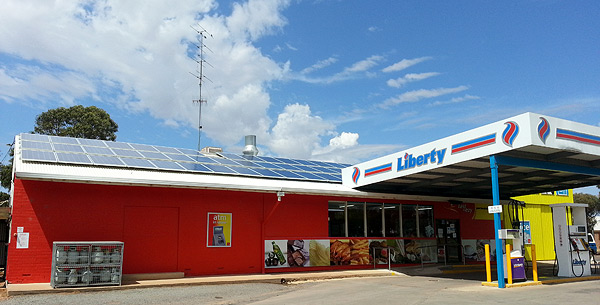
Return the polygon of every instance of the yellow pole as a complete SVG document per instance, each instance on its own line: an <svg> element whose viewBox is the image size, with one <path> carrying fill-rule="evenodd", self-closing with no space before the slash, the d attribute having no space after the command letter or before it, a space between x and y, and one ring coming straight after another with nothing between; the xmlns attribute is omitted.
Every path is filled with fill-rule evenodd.
<svg viewBox="0 0 600 305"><path fill-rule="evenodd" d="M490 246L489 244L485 244L485 248L486 266L486 270L487 282L491 282L491 275L490 256Z"/></svg>
<svg viewBox="0 0 600 305"><path fill-rule="evenodd" d="M511 246L512 245L508 244L506 246L506 262L507 276L508 284L513 284L512 273L512 269L511 256L510 254L511 250Z"/></svg>
<svg viewBox="0 0 600 305"><path fill-rule="evenodd" d="M531 254L532 258L533 274L533 279L534 281L538 281L537 263L536 258L536 252L535 245L533 244L531 244Z"/></svg>

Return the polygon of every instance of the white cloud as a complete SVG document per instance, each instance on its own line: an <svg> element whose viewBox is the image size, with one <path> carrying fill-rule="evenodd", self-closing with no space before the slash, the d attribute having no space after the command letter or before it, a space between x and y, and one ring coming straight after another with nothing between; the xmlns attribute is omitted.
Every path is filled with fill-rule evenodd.
<svg viewBox="0 0 600 305"><path fill-rule="evenodd" d="M402 103L415 102L419 101L423 99L431 98L459 92L469 89L467 86L457 86L459 87L449 88L424 89L409 91L399 95L396 97L385 100L380 106L385 108L386 107Z"/></svg>
<svg viewBox="0 0 600 305"><path fill-rule="evenodd" d="M391 87L398 88L399 88L410 82L413 82L422 80L439 75L441 74L437 72L429 72L427 73L415 73L407 74L402 77L395 79L391 79L387 81L387 85Z"/></svg>
<svg viewBox="0 0 600 305"><path fill-rule="evenodd" d="M393 72L400 71L417 64L432 59L432 57L419 57L421 58L408 59L404 59L390 66L386 67L381 71L383 72Z"/></svg>
<svg viewBox="0 0 600 305"><path fill-rule="evenodd" d="M332 147L346 148L358 145L358 142L359 134L355 133L346 132L342 132L340 135L330 139L329 144Z"/></svg>
<svg viewBox="0 0 600 305"><path fill-rule="evenodd" d="M318 150L320 146L321 137L332 132L335 126L319 117L312 115L309 105L292 104L286 106L283 113L279 114L276 124L272 129L271 138L269 142L269 147L274 153L285 156L295 158L309 158L314 150Z"/></svg>
<svg viewBox="0 0 600 305"><path fill-rule="evenodd" d="M478 96L476 96L467 94L461 97L455 97L449 100L445 101L436 101L431 104L434 106L436 106L448 104L452 104L459 103L470 100L477 100L482 99Z"/></svg>
<svg viewBox="0 0 600 305"><path fill-rule="evenodd" d="M324 68L333 64L337 62L339 60L335 57L330 57L324 60L321 60L311 66L304 69L299 73L303 74L308 74L313 72Z"/></svg>
<svg viewBox="0 0 600 305"><path fill-rule="evenodd" d="M363 75L366 77L374 77L373 73L368 70L376 66L381 62L385 60L385 57L378 55L373 55L365 59L356 62L350 66L343 69L342 71L330 76L324 77L312 78L305 75L307 73L301 73L300 75L292 76L291 77L297 80L309 83L315 83L328 84L358 77L357 75ZM320 62L308 68L308 72L312 72L314 67L321 68L331 64L337 60L333 61L333 58L330 58L324 62Z"/></svg>

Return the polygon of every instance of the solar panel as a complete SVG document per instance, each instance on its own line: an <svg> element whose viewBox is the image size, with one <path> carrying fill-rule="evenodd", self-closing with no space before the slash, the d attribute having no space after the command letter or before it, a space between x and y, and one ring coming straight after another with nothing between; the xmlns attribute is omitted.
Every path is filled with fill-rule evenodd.
<svg viewBox="0 0 600 305"><path fill-rule="evenodd" d="M247 160L236 160L236 162L244 166L249 167L260 167L260 165L254 163L254 162Z"/></svg>
<svg viewBox="0 0 600 305"><path fill-rule="evenodd" d="M234 170L238 173L243 175L256 176L258 175L258 173L252 169L244 167L232 167L230 168Z"/></svg>
<svg viewBox="0 0 600 305"><path fill-rule="evenodd" d="M67 153L63 152L57 152L56 155L59 162L72 163L88 164L92 164L92 163L86 154Z"/></svg>
<svg viewBox="0 0 600 305"><path fill-rule="evenodd" d="M214 172L219 173L225 173L223 174L230 173L236 173L235 171L223 165L213 164L203 164L204 166L208 168Z"/></svg>
<svg viewBox="0 0 600 305"><path fill-rule="evenodd" d="M199 152L195 150L188 149L182 148L178 148L178 150L182 153L190 155L195 155L199 154Z"/></svg>
<svg viewBox="0 0 600 305"><path fill-rule="evenodd" d="M162 152L169 153L173 153L180 154L181 152L175 148L165 147L155 146L154 148L159 151Z"/></svg>
<svg viewBox="0 0 600 305"><path fill-rule="evenodd" d="M289 164L283 163L278 164L276 165L284 169L297 171L298 170L300 169Z"/></svg>
<svg viewBox="0 0 600 305"><path fill-rule="evenodd" d="M253 177L306 180L336 182L341 182L341 168L349 165L321 161L301 160L277 157L260 156L249 156L240 154L222 153L205 155L195 150L156 146L141 144L62 137L26 134L21 134L22 159L27 161L58 162L112 166L125 166L137 168L240 175Z"/></svg>
<svg viewBox="0 0 600 305"><path fill-rule="evenodd" d="M181 170L184 168L177 163L177 162L162 160L152 160L152 164L153 163L160 169L180 170Z"/></svg>
<svg viewBox="0 0 600 305"><path fill-rule="evenodd" d="M91 155L89 155L90 158L94 164L101 165L114 165L123 166L124 164L118 157L112 156Z"/></svg>
<svg viewBox="0 0 600 305"><path fill-rule="evenodd" d="M221 155L233 160L239 161L243 160L247 160L247 159L240 155L237 155L229 153L219 153L219 155Z"/></svg>
<svg viewBox="0 0 600 305"><path fill-rule="evenodd" d="M156 168L155 164L154 166L150 161L144 159L126 158L121 158L122 161L128 166L133 167L152 168Z"/></svg>
<svg viewBox="0 0 600 305"><path fill-rule="evenodd" d="M272 163L266 162L255 161L254 163L259 165L260 166L271 169L280 169L282 168Z"/></svg>
<svg viewBox="0 0 600 305"><path fill-rule="evenodd" d="M262 159L261 161L263 161L275 163L279 162L278 160L272 157L261 156L259 159L259 160ZM254 157L257 158L258 160L258 157Z"/></svg>
<svg viewBox="0 0 600 305"><path fill-rule="evenodd" d="M128 143L120 142L106 141L105 144L110 147L112 148L127 149L132 149L132 148Z"/></svg>
<svg viewBox="0 0 600 305"><path fill-rule="evenodd" d="M316 164L308 160L293 160L299 163L300 164L310 166L315 166Z"/></svg>
<svg viewBox="0 0 600 305"><path fill-rule="evenodd" d="M323 178L319 176L312 173L306 172L294 172L308 179L313 180L323 180Z"/></svg>
<svg viewBox="0 0 600 305"><path fill-rule="evenodd" d="M275 172L285 177L290 178L300 179L304 179L304 177L294 172L288 171L279 170L275 170Z"/></svg>
<svg viewBox="0 0 600 305"><path fill-rule="evenodd" d="M202 155L190 156L189 155L187 156L191 158L195 161L201 163L215 163L215 161L207 157L201 156Z"/></svg>
<svg viewBox="0 0 600 305"><path fill-rule="evenodd" d="M150 145L140 144L130 143L131 146L135 149L142 151L157 151L154 147Z"/></svg>
<svg viewBox="0 0 600 305"><path fill-rule="evenodd" d="M94 154L110 155L114 155L114 154L110 149L105 147L89 146L82 146L87 153Z"/></svg>
<svg viewBox="0 0 600 305"><path fill-rule="evenodd" d="M178 164L182 166L184 168L189 171L204 172L212 173L212 170L201 164L195 163L182 162L178 162Z"/></svg>
<svg viewBox="0 0 600 305"><path fill-rule="evenodd" d="M81 139L81 138L77 140L79 140L80 144L85 145L99 147L106 147L106 144L104 143L105 142L100 140L86 139Z"/></svg>
<svg viewBox="0 0 600 305"><path fill-rule="evenodd" d="M50 143L44 142L43 142L22 141L21 140L21 145L23 149L36 149L52 151L52 146Z"/></svg>
<svg viewBox="0 0 600 305"><path fill-rule="evenodd" d="M78 145L79 143L76 138L68 137L62 137L54 136L50 136L50 138L53 143L72 144Z"/></svg>
<svg viewBox="0 0 600 305"><path fill-rule="evenodd" d="M165 153L170 159L178 161L184 161L188 162L195 161L190 157L189 157L186 155L179 154L175 154Z"/></svg>
<svg viewBox="0 0 600 305"><path fill-rule="evenodd" d="M339 176L323 173L318 173L318 176L323 177L325 180L330 181L337 182L341 182L341 176Z"/></svg>
<svg viewBox="0 0 600 305"><path fill-rule="evenodd" d="M286 158L274 158L278 161L277 162L288 164L302 164L300 163L295 160L290 159Z"/></svg>
<svg viewBox="0 0 600 305"><path fill-rule="evenodd" d="M118 156L121 157L121 156L126 157L142 157L142 155L136 151L132 150L128 150L124 149L113 148L114 153Z"/></svg>
<svg viewBox="0 0 600 305"><path fill-rule="evenodd" d="M38 141L41 142L49 142L49 136L43 135L34 134L22 133L20 136L22 140Z"/></svg>
<svg viewBox="0 0 600 305"><path fill-rule="evenodd" d="M82 147L78 145L60 144L56 144L56 143L52 146L54 146L55 151L70 152L72 152L83 153L84 151Z"/></svg>
<svg viewBox="0 0 600 305"><path fill-rule="evenodd" d="M253 168L252 170L256 172L265 177L280 178L283 176L271 170L263 168Z"/></svg>
<svg viewBox="0 0 600 305"><path fill-rule="evenodd" d="M54 153L53 152L45 151L41 151L29 150L23 149L22 151L22 155L21 155L23 160L32 161L45 161L56 162L56 158Z"/></svg>
<svg viewBox="0 0 600 305"><path fill-rule="evenodd" d="M316 168L312 167L303 165L295 165L295 167L301 170L311 172L319 172L321 171Z"/></svg>
<svg viewBox="0 0 600 305"><path fill-rule="evenodd" d="M159 152L140 151L139 153L145 157L145 158L156 159L169 160L169 158L165 155Z"/></svg>
<svg viewBox="0 0 600 305"><path fill-rule="evenodd" d="M240 164L232 160L227 159L223 158L213 157L209 157L209 158L214 161L210 163L213 163L229 165L239 166Z"/></svg>

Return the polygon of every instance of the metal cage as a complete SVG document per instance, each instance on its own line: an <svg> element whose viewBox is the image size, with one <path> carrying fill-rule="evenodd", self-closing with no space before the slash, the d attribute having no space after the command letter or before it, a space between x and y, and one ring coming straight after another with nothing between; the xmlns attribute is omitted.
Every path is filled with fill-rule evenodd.
<svg viewBox="0 0 600 305"><path fill-rule="evenodd" d="M54 242L53 247L52 264L51 285L53 288L110 285L121 285L122 273L122 267L124 244L123 242Z"/></svg>

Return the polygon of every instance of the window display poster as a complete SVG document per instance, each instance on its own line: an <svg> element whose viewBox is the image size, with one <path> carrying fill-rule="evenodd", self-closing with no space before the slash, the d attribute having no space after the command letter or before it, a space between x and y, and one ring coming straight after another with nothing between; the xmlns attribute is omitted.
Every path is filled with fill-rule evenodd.
<svg viewBox="0 0 600 305"><path fill-rule="evenodd" d="M207 229L207 247L231 247L231 237L232 217L232 213L224 213L208 212Z"/></svg>

